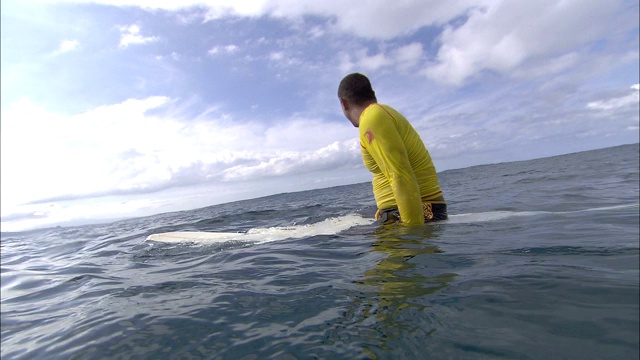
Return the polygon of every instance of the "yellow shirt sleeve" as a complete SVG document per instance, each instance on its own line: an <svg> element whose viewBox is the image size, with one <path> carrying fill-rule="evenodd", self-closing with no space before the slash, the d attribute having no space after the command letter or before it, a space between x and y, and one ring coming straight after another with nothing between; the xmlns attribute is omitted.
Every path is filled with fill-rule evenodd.
<svg viewBox="0 0 640 360"><path fill-rule="evenodd" d="M403 225L420 225L424 223L421 195L419 185L409 160L408 151L401 135L399 125L394 118L381 105L373 104L366 109L361 116L359 129L360 135L360 140L363 150L363 160L367 166L374 174L374 194L376 190L376 182L383 182L387 181L392 191ZM383 179L376 179L376 176L383 176Z"/></svg>

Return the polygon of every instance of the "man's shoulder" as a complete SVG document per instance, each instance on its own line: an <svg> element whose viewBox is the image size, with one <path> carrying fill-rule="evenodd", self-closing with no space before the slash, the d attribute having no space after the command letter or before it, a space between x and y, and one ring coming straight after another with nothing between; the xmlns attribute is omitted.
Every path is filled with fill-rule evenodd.
<svg viewBox="0 0 640 360"><path fill-rule="evenodd" d="M377 126L383 126L393 123L397 126L401 123L408 122L408 120L399 112L389 105L375 103L368 107L360 118L360 125L376 127Z"/></svg>
<svg viewBox="0 0 640 360"><path fill-rule="evenodd" d="M370 123L374 123L380 120L390 117L390 113L386 105L376 103L370 105L364 110L360 120L361 126L364 121L365 124Z"/></svg>

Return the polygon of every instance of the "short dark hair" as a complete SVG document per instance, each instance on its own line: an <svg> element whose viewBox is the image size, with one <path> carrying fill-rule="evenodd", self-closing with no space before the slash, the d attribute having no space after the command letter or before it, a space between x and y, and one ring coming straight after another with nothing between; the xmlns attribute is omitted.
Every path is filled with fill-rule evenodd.
<svg viewBox="0 0 640 360"><path fill-rule="evenodd" d="M339 85L338 93L338 97L346 100L357 105L360 105L368 101L377 101L375 93L369 80L366 76L359 73L352 73L343 78Z"/></svg>

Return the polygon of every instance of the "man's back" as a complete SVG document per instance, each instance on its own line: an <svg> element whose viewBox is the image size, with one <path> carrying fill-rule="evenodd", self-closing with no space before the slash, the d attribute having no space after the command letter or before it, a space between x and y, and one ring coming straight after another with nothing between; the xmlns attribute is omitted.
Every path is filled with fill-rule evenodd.
<svg viewBox="0 0 640 360"><path fill-rule="evenodd" d="M379 209L393 208L398 206L393 190L393 181L399 177L405 177L418 184L419 196L422 200L435 200L443 196L438 181L436 171L429 153L419 135L404 116L389 106L380 104L371 104L362 114L360 118L360 139L365 166L373 173L373 190Z"/></svg>

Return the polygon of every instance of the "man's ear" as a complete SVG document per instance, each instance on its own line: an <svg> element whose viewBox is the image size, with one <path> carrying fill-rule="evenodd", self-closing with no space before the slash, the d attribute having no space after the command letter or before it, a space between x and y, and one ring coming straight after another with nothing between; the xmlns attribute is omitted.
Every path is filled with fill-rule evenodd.
<svg viewBox="0 0 640 360"><path fill-rule="evenodd" d="M344 112L348 111L349 107L349 105L347 101L343 98L339 98L341 106Z"/></svg>

